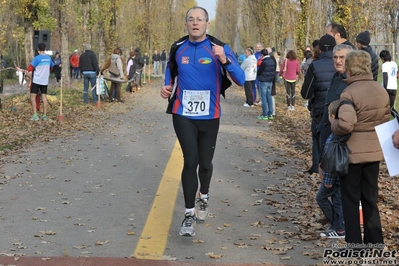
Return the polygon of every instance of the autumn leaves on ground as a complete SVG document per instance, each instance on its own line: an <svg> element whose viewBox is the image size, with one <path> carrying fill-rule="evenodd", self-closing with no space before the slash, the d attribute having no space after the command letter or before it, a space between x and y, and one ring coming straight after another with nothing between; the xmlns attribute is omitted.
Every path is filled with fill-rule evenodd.
<svg viewBox="0 0 399 266"><path fill-rule="evenodd" d="M276 239L271 239L264 249L273 249L274 243L284 247L275 250L276 254L284 255L285 249L291 249L290 245L284 245L283 239L295 239L304 250L303 255L318 259L322 257L321 252L314 251L324 247L329 248L333 242L326 238L320 238L317 232L325 228L324 217L316 203L315 196L321 179L315 174L311 176L305 175L302 171L308 169L311 161L311 145L309 113L304 105L304 100L297 98L296 111L287 111L282 87L278 87L276 99L277 115L273 121L268 123L270 130L259 137L266 138L274 149L268 151L266 147L264 152L275 152L284 156L288 160L275 161L270 169L290 165L282 162L297 163L302 170L290 175L278 185L268 187L266 191L255 191L255 193L264 193L266 197L262 203L275 207L276 212L265 217L271 223L288 222L295 225L295 231L275 230L270 232L276 235ZM66 138L74 134L78 131L93 132L106 126L108 120L118 115L123 114L130 110L133 101L139 99L140 95L131 95L125 94L125 104L103 102L101 108L91 105L82 105L81 100L81 91L70 89L64 91L63 112L66 121L60 122L56 119L60 112L59 105L59 88L55 88L53 92L57 96L49 97L52 106L49 110L49 121L30 121L31 112L27 94L2 99L3 107L0 113L0 181L6 177L1 167L14 158L6 155L13 155L37 142L46 142L56 138ZM398 215L398 187L396 179L388 176L386 165L382 162L380 170L380 178L379 205L385 240L391 250L399 248L398 240L398 230L399 226ZM269 194L282 194L282 201L266 199ZM257 222L251 226L269 227L262 222ZM158 86L159 80L150 86ZM299 87L297 87L297 95L299 96Z"/></svg>

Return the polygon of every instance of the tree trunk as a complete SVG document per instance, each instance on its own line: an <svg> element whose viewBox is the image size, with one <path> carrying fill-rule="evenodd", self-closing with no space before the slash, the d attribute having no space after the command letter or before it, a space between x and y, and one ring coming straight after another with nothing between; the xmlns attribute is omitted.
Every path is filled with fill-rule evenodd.
<svg viewBox="0 0 399 266"><path fill-rule="evenodd" d="M25 37L25 57L26 65L27 67L32 60L35 55L33 51L37 49L37 47L33 47L33 33L34 31L32 23L26 20L25 21L25 25L24 29Z"/></svg>

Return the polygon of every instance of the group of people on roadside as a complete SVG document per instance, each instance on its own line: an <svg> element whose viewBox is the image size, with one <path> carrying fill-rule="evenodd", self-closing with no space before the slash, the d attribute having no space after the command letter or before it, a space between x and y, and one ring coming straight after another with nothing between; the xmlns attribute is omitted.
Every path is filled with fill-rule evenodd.
<svg viewBox="0 0 399 266"><path fill-rule="evenodd" d="M383 248L383 238L378 206L378 187L379 165L383 157L382 151L374 127L390 120L390 113L395 116L394 101L396 95L397 87L398 67L387 50L380 51L379 57L382 61L382 85L376 82L378 75L378 57L370 46L370 35L368 31L361 32L356 37L355 46L347 40L347 33L342 25L332 23L326 27L326 34L313 43L313 58L306 68L304 80L301 90L301 96L307 100L311 118L312 150L312 165L305 173L319 173L322 179L316 198L318 204L329 222L330 228L319 235L330 238L345 238L346 242L359 249ZM349 169L347 174L343 176L335 176L324 171L319 166L323 156L335 135L342 136L350 134L347 144L350 150L349 159ZM364 226L364 236L362 236L359 213L359 201L362 205ZM395 134L392 138L395 146Z"/></svg>
<svg viewBox="0 0 399 266"><path fill-rule="evenodd" d="M256 50L251 46L247 47L244 52L245 58L241 58L242 62L240 67L245 72L245 79L244 88L246 100L243 106L246 107L253 107L254 105L258 105L262 107L262 113L257 118L260 120L270 120L274 119L275 113L275 104L274 97L276 94L276 83L280 83L280 76L278 72L280 68L280 63L279 65L280 58L279 54L273 49L269 47L265 48L259 43L256 46ZM259 99L257 102L257 91L259 94Z"/></svg>

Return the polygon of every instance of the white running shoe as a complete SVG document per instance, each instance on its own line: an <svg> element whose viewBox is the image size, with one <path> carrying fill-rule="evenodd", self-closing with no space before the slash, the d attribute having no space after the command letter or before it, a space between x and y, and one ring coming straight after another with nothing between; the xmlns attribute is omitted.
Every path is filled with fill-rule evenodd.
<svg viewBox="0 0 399 266"><path fill-rule="evenodd" d="M208 198L201 198L201 197L197 199L195 209L196 209L197 219L201 221L203 221L208 217L209 211L209 207L208 205L209 195Z"/></svg>
<svg viewBox="0 0 399 266"><path fill-rule="evenodd" d="M182 236L195 236L195 233L194 226L196 222L196 217L190 213L186 213L185 216L184 220L182 222L181 227L179 233Z"/></svg>

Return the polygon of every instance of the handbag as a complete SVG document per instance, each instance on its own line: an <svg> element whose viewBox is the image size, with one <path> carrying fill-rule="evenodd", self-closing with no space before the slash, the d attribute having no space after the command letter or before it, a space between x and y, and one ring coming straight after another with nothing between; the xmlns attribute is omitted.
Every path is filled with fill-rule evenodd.
<svg viewBox="0 0 399 266"><path fill-rule="evenodd" d="M344 176L348 174L349 164L349 155L351 151L347 145L347 141L350 139L351 133L341 136L335 135L337 134L332 133L332 138L326 151L322 158L320 165L320 168L327 173L337 176ZM347 104L351 104L356 111L355 104L349 100L345 99L341 101L336 113L335 117L338 118L339 109L342 105Z"/></svg>
<svg viewBox="0 0 399 266"><path fill-rule="evenodd" d="M115 76L119 76L120 75L116 60L115 61L114 65L111 61L110 67L108 68L108 72L113 75Z"/></svg>
<svg viewBox="0 0 399 266"><path fill-rule="evenodd" d="M344 176L348 173L349 165L349 156L350 150L347 144L347 140L351 137L351 133L344 136L339 136L333 133L332 134L332 138L326 151L322 158L320 166L323 171L332 175L337 176Z"/></svg>

